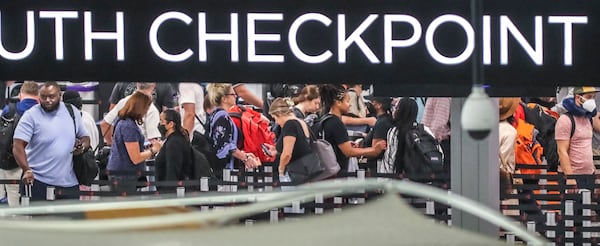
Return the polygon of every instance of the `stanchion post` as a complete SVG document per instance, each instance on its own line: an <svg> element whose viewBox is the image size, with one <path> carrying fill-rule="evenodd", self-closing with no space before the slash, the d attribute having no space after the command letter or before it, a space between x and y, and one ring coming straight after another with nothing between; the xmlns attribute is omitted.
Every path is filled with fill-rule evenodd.
<svg viewBox="0 0 600 246"><path fill-rule="evenodd" d="M507 233L506 236L506 244L509 245L515 245L515 235L511 233Z"/></svg>
<svg viewBox="0 0 600 246"><path fill-rule="evenodd" d="M341 205L342 207L343 199L342 197L334 197L334 202L333 200L334 206L333 212L335 213L340 212L342 211Z"/></svg>
<svg viewBox="0 0 600 246"><path fill-rule="evenodd" d="M585 230L589 230L589 227L591 227L591 223L590 216L592 215L591 210L592 209L586 208L582 210L582 215L585 217L582 222L582 229L584 230L582 233L583 238L589 240L591 237L591 232ZM586 189L582 189L580 192L582 196L582 204L585 205L591 205L591 191ZM586 246L587 245L591 245L591 243L585 243L582 245Z"/></svg>
<svg viewBox="0 0 600 246"><path fill-rule="evenodd" d="M207 177L201 177L200 182L200 191L203 192L208 192L209 190L209 178Z"/></svg>
<svg viewBox="0 0 600 246"><path fill-rule="evenodd" d="M273 167L271 166L263 166L264 172L265 173L264 182L268 184L269 185L266 185L264 190L265 192L269 192L273 191L273 186L271 185L273 182Z"/></svg>
<svg viewBox="0 0 600 246"><path fill-rule="evenodd" d="M231 170L235 173L237 174L230 177L230 181L233 182L237 183L236 184L230 186L230 192L236 192L238 191L238 187L237 182L238 182L239 178L239 174L240 174L239 170L235 169Z"/></svg>
<svg viewBox="0 0 600 246"><path fill-rule="evenodd" d="M315 197L315 214L323 214L324 210L323 207L318 207L321 206L322 206L324 202L323 194L316 194Z"/></svg>
<svg viewBox="0 0 600 246"><path fill-rule="evenodd" d="M222 170L223 174L223 181L230 181L231 170L227 169L224 169ZM230 186L228 185L224 185L219 188L220 191L229 192L230 190Z"/></svg>
<svg viewBox="0 0 600 246"><path fill-rule="evenodd" d="M427 200L426 203L426 209L425 214L428 215L434 216L435 214L435 205L434 201L430 200ZM434 221L435 221L435 219L431 219Z"/></svg>
<svg viewBox="0 0 600 246"><path fill-rule="evenodd" d="M555 217L555 212L549 211L546 214L546 225L550 227L553 227L557 225ZM556 232L553 228L553 230L546 230L546 236L548 239L552 239L556 237Z"/></svg>
<svg viewBox="0 0 600 246"><path fill-rule="evenodd" d="M571 219L566 219L565 222L565 232L564 236L566 242L566 239L573 239L574 237L574 231L573 233L572 228L574 225L574 221ZM567 200L564 202L565 210L564 208L565 214L565 216L573 216L574 214L574 201L572 200ZM570 242L569 243L565 243L566 246L571 245L574 243ZM566 228L571 227L570 231Z"/></svg>
<svg viewBox="0 0 600 246"><path fill-rule="evenodd" d="M52 186L48 186L46 189L46 200L51 201L55 200L55 187Z"/></svg>
<svg viewBox="0 0 600 246"><path fill-rule="evenodd" d="M277 209L271 209L270 212L270 223L275 224L273 223L278 223L279 217L278 219L279 214L279 210Z"/></svg>
<svg viewBox="0 0 600 246"><path fill-rule="evenodd" d="M176 190L176 196L179 198L185 197L185 187L177 187Z"/></svg>

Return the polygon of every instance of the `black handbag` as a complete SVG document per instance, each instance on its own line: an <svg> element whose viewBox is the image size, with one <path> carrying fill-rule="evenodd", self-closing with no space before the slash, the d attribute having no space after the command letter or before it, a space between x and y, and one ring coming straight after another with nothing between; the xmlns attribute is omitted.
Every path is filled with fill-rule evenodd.
<svg viewBox="0 0 600 246"><path fill-rule="evenodd" d="M321 174L324 170L321 164L318 156L314 151L309 154L305 155L300 158L290 162L286 167L286 170L292 182L298 184L303 183L312 179L316 177Z"/></svg>
<svg viewBox="0 0 600 246"><path fill-rule="evenodd" d="M98 174L99 170L95 155L94 154L95 151L90 148L88 148L78 155L73 155L72 159L73 165L73 170L77 179L79 184L82 185L90 186L95 178ZM73 121L75 132L75 136L77 136L76 132L77 126L75 120L74 112L70 104L66 103L65 105Z"/></svg>
<svg viewBox="0 0 600 246"><path fill-rule="evenodd" d="M90 147L81 154L77 155L73 155L73 169L79 183L79 184L83 185L90 186L95 178L98 174L99 170L93 150Z"/></svg>

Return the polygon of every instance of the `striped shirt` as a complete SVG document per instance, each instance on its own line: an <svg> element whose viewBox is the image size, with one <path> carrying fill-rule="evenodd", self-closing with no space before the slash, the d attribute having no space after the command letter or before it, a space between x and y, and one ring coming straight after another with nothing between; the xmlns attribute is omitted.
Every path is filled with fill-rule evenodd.
<svg viewBox="0 0 600 246"><path fill-rule="evenodd" d="M448 139L450 135L450 127L448 123L450 119L450 108L451 98L447 97L431 97L427 99L425 106L422 123L429 128L430 128L436 138L440 141Z"/></svg>

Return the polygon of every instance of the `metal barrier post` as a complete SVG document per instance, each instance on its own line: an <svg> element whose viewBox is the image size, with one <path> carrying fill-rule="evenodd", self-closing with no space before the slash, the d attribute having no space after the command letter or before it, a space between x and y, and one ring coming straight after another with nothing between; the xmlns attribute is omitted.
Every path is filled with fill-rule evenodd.
<svg viewBox="0 0 600 246"><path fill-rule="evenodd" d="M209 190L209 178L207 177L201 177L200 182L200 191L203 192L208 192Z"/></svg>
<svg viewBox="0 0 600 246"><path fill-rule="evenodd" d="M515 235L511 233L507 233L506 236L506 244L509 245L515 245Z"/></svg>
<svg viewBox="0 0 600 246"><path fill-rule="evenodd" d="M557 224L555 218L555 212L548 211L546 214L546 225L549 226L556 226ZM546 232L546 236L548 239L552 239L556 238L556 231L554 230L547 230Z"/></svg>
<svg viewBox="0 0 600 246"><path fill-rule="evenodd" d="M55 187L52 186L48 186L46 189L46 200L50 201L55 200Z"/></svg>
<svg viewBox="0 0 600 246"><path fill-rule="evenodd" d="M573 239L574 237L574 233L571 228L571 232L566 228L570 227L574 227L574 221L571 219L567 220L565 220L565 240L568 239ZM566 200L564 204L565 208L565 216L573 216L574 214L574 201L572 200ZM570 246L575 245L571 242L569 242L564 244L567 246Z"/></svg>
<svg viewBox="0 0 600 246"><path fill-rule="evenodd" d="M179 198L185 197L185 187L177 187L176 190L176 196Z"/></svg>
<svg viewBox="0 0 600 246"><path fill-rule="evenodd" d="M324 201L323 194L317 194L315 197L315 206L316 204L315 210L315 214L323 214L324 210L322 207L318 207L318 205L323 205Z"/></svg>
<svg viewBox="0 0 600 246"><path fill-rule="evenodd" d="M237 183L236 184L230 186L230 192L237 192L238 190L238 186L237 184L239 176L239 170L235 169L231 170L236 173L237 173L237 175L233 175L230 177L230 181L233 182Z"/></svg>
<svg viewBox="0 0 600 246"><path fill-rule="evenodd" d="M342 207L343 199L342 197L334 197L334 204L335 206L333 210L334 213L341 212L342 210L341 205Z"/></svg>
<svg viewBox="0 0 600 246"><path fill-rule="evenodd" d="M247 189L248 192L254 192L254 177L252 176L246 176ZM248 172L248 169L247 170Z"/></svg>
<svg viewBox="0 0 600 246"><path fill-rule="evenodd" d="M271 224L278 223L278 218L279 210L277 209L274 209L270 210L270 222Z"/></svg>
<svg viewBox="0 0 600 246"><path fill-rule="evenodd" d="M534 221L528 221L527 224L527 230L533 233L537 232L536 231L536 222Z"/></svg>
<svg viewBox="0 0 600 246"><path fill-rule="evenodd" d="M264 173L267 174L271 174L264 177L264 182L269 184L270 185L266 185L264 190L265 192L269 192L273 191L273 188L271 184L273 183L273 167L271 166L264 166Z"/></svg>
<svg viewBox="0 0 600 246"><path fill-rule="evenodd" d="M425 214L428 215L434 216L435 214L435 205L434 201L430 200L427 200L426 203L426 209ZM435 219L432 220L435 221Z"/></svg>
<svg viewBox="0 0 600 246"><path fill-rule="evenodd" d="M224 169L222 170L223 174L223 181L230 181L231 170L227 169ZM220 185L218 191L229 192L230 190L230 189L229 185L222 185L221 187Z"/></svg>
<svg viewBox="0 0 600 246"><path fill-rule="evenodd" d="M582 235L584 240L587 239L589 240L591 237L591 232L584 230L589 230L589 227L591 227L591 222L589 218L592 215L591 210L592 209L586 208L582 211L583 216L585 217L582 222L582 228L583 230ZM582 204L585 205L591 205L591 191L586 189L582 189L580 192L582 196ZM583 246L591 245L591 243L584 243Z"/></svg>

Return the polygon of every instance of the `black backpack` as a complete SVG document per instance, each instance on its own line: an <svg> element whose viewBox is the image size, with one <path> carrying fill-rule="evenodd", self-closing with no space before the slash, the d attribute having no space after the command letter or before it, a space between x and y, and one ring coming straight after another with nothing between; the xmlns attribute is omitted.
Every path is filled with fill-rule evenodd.
<svg viewBox="0 0 600 246"><path fill-rule="evenodd" d="M193 146L191 146L192 156L191 170L189 179L198 180L203 177L216 178L216 177L206 156L204 153Z"/></svg>
<svg viewBox="0 0 600 246"><path fill-rule="evenodd" d="M330 114L326 114L319 119L313 122L313 125L310 127L312 132L315 134L317 139L324 139L323 133L324 133L323 125L325 121L329 119L334 117L334 115Z"/></svg>
<svg viewBox="0 0 600 246"><path fill-rule="evenodd" d="M20 119L20 116L17 111L15 103L9 103L9 111L5 114L1 116L0 123L0 169L8 170L13 169L19 167L14 157L12 152L13 144L13 137L15 129Z"/></svg>
<svg viewBox="0 0 600 246"><path fill-rule="evenodd" d="M402 156L402 160L404 164L404 172L409 178L413 179L430 178L432 174L438 173L443 171L443 154L438 141L424 129L424 125L415 123L412 128L406 133L404 141L405 141L405 148Z"/></svg>
<svg viewBox="0 0 600 246"><path fill-rule="evenodd" d="M199 117L195 115L196 119L200 122L205 131L203 134L194 130L193 137L191 144L192 146L192 156L202 161L202 157L198 154L202 154L206 160L209 164L209 168L211 168L212 176L218 177L220 180L222 177L222 171L225 167L228 158L222 159L217 158L217 151L213 147L213 141L210 135L210 117L206 122L202 122ZM198 169L208 173L206 170L206 166ZM194 166L196 166L196 161L194 161ZM194 153L199 152L201 153Z"/></svg>
<svg viewBox="0 0 600 246"><path fill-rule="evenodd" d="M556 172L560 163L557 150L557 144L555 138L555 127L557 119L547 113L537 104L532 108L525 104L521 103L524 113L526 122L532 124L538 130L538 134L536 135L536 139L543 148L543 154L547 162L548 168L547 166L548 171Z"/></svg>

